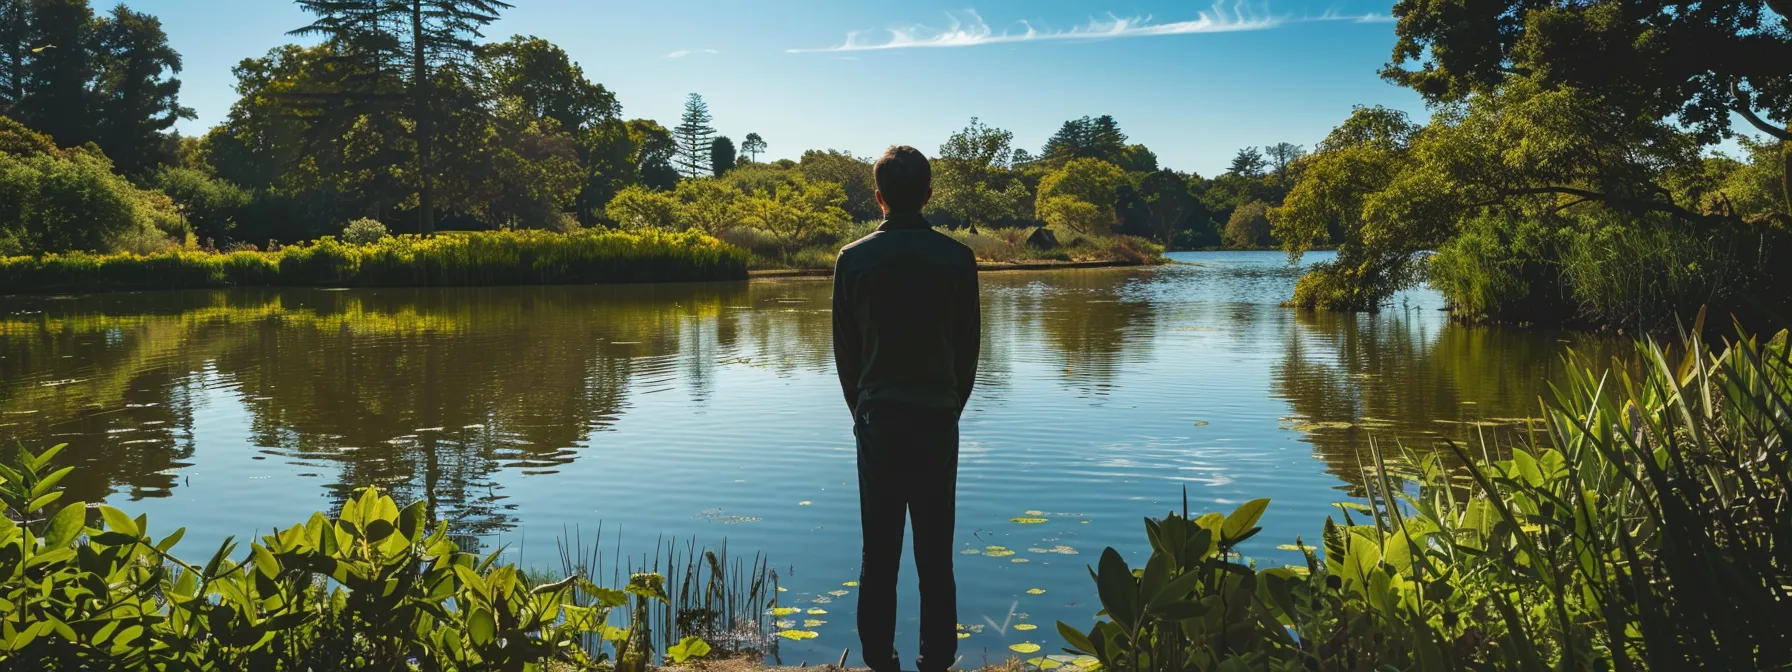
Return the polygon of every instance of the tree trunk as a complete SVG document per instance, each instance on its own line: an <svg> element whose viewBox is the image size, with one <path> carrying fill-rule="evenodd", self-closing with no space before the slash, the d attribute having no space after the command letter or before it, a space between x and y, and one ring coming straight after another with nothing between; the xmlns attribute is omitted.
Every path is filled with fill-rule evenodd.
<svg viewBox="0 0 1792 672"><path fill-rule="evenodd" d="M422 236L433 234L435 222L433 195L432 155L433 143L433 116L430 103L431 80L424 47L423 0L411 0L412 67L413 95L419 188L419 208L418 212L419 232Z"/></svg>

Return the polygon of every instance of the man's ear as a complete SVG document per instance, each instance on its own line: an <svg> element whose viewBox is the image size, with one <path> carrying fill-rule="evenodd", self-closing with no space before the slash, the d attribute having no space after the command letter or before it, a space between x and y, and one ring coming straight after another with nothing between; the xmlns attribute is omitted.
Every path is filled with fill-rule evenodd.
<svg viewBox="0 0 1792 672"><path fill-rule="evenodd" d="M875 199L880 208L887 217L889 209L883 195L879 189L878 191L874 191Z"/></svg>

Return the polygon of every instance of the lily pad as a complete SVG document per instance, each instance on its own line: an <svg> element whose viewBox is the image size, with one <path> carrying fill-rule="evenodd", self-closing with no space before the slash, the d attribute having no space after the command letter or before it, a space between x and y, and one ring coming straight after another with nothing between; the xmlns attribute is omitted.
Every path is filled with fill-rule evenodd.
<svg viewBox="0 0 1792 672"><path fill-rule="evenodd" d="M1025 592L1030 595L1042 595L1046 593L1045 589L1036 588L1032 588Z"/></svg>
<svg viewBox="0 0 1792 672"><path fill-rule="evenodd" d="M842 597L850 594L850 591L842 590L837 590L833 591L830 591L829 594L835 597Z"/></svg>
<svg viewBox="0 0 1792 672"><path fill-rule="evenodd" d="M780 630L776 635L786 639L798 641L813 639L820 635L814 631L800 630Z"/></svg>
<svg viewBox="0 0 1792 672"><path fill-rule="evenodd" d="M1026 660L1026 662L1040 670L1052 670L1060 668L1063 664L1059 661L1048 658L1034 658Z"/></svg>
<svg viewBox="0 0 1792 672"><path fill-rule="evenodd" d="M1028 558L1011 558L1010 561L1011 563L1020 564L1026 564L1031 562Z"/></svg>
<svg viewBox="0 0 1792 672"><path fill-rule="evenodd" d="M1019 653L1026 654L1035 653L1041 650L1041 647L1037 644L1026 642L1010 645L1008 648L1012 651Z"/></svg>
<svg viewBox="0 0 1792 672"><path fill-rule="evenodd" d="M1011 522L1025 525L1042 524L1048 522L1048 519L1039 517L1016 517L1011 518Z"/></svg>
<svg viewBox="0 0 1792 672"><path fill-rule="evenodd" d="M782 629L788 629L795 628L797 624L794 620L781 619L774 622L775 627Z"/></svg>
<svg viewBox="0 0 1792 672"><path fill-rule="evenodd" d="M1209 426L1210 423L1207 421L1196 421L1193 425L1197 427L1202 427Z"/></svg>
<svg viewBox="0 0 1792 672"><path fill-rule="evenodd" d="M1045 512L1036 510L1030 510L1025 512L1025 515L1037 517L1046 515Z"/></svg>
<svg viewBox="0 0 1792 672"><path fill-rule="evenodd" d="M825 609L817 608L810 608L805 612L809 615L824 615L828 613Z"/></svg>
<svg viewBox="0 0 1792 672"><path fill-rule="evenodd" d="M858 581L847 581L842 584L843 586L848 587L856 587L860 585Z"/></svg>
<svg viewBox="0 0 1792 672"><path fill-rule="evenodd" d="M967 632L957 632L957 639L967 639L971 637L971 633Z"/></svg>
<svg viewBox="0 0 1792 672"><path fill-rule="evenodd" d="M820 604L827 604L832 602L832 597L817 597L812 600L813 603Z"/></svg>
<svg viewBox="0 0 1792 672"><path fill-rule="evenodd" d="M791 607L779 607L771 610L771 615L778 617L793 615L801 612L801 608Z"/></svg>
<svg viewBox="0 0 1792 672"><path fill-rule="evenodd" d="M1018 631L1029 631L1037 629L1037 625L1029 623L1021 623L1013 626L1014 629Z"/></svg>
<svg viewBox="0 0 1792 672"><path fill-rule="evenodd" d="M810 506L813 502L805 500L798 503L798 506Z"/></svg>
<svg viewBox="0 0 1792 672"><path fill-rule="evenodd" d="M968 548L960 551L960 555L980 555L984 552L981 550L972 548Z"/></svg>
<svg viewBox="0 0 1792 672"><path fill-rule="evenodd" d="M997 545L992 545L985 548L983 554L993 557L1006 557L1014 555L1014 551L1005 547Z"/></svg>
<svg viewBox="0 0 1792 672"><path fill-rule="evenodd" d="M804 628L812 628L819 627L826 624L828 621L817 619L806 619L803 623Z"/></svg>
<svg viewBox="0 0 1792 672"><path fill-rule="evenodd" d="M780 587L777 587L777 592L783 593L784 592L788 592L787 588L782 586L778 586Z"/></svg>

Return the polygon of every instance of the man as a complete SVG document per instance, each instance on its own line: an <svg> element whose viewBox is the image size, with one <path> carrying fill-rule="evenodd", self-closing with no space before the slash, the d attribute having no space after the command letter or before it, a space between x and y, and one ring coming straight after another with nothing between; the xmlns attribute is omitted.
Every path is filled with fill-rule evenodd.
<svg viewBox="0 0 1792 672"><path fill-rule="evenodd" d="M913 549L921 593L919 671L943 672L956 662L956 588L953 574L955 497L959 419L972 393L980 344L980 313L976 260L969 248L934 230L920 213L933 194L928 160L911 146L889 148L874 166L875 194L886 219L876 232L844 248L837 262L833 311L836 364L847 404L855 420L863 537L858 623L863 658L874 672L899 672L900 664L894 645L897 580L906 514L914 526Z"/></svg>

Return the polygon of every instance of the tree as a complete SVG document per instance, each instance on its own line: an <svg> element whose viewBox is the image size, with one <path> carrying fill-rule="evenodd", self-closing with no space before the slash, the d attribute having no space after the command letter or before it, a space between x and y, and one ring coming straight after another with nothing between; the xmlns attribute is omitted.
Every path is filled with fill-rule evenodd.
<svg viewBox="0 0 1792 672"><path fill-rule="evenodd" d="M15 115L14 108L21 100L26 90L27 64L32 51L31 38L30 0L0 0L0 116Z"/></svg>
<svg viewBox="0 0 1792 672"><path fill-rule="evenodd" d="M195 118L195 112L178 104L181 82L171 76L181 71L181 58L171 47L158 19L119 5L99 28L98 44L99 80L96 93L99 103L96 133L98 144L126 175L143 175L158 165L172 161L175 157L162 155L168 131L178 120Z"/></svg>
<svg viewBox="0 0 1792 672"><path fill-rule="evenodd" d="M581 224L589 224L593 209L610 200L618 190L637 181L632 161L634 150L625 128L620 122L621 107L614 94L601 84L587 80L583 71L564 50L540 38L517 36L506 42L480 47L478 54L479 81L488 88L485 96L496 103L500 116L512 116L532 123L551 120L555 130L572 135L584 176L573 207Z"/></svg>
<svg viewBox="0 0 1792 672"><path fill-rule="evenodd" d="M1276 177L1283 178L1287 176L1289 166L1305 155L1305 149L1301 146L1286 142L1282 142L1264 148L1264 153L1267 157L1269 166Z"/></svg>
<svg viewBox="0 0 1792 672"><path fill-rule="evenodd" d="M822 236L836 232L848 222L848 216L840 206L845 202L845 194L838 184L810 182L797 173L790 182L777 186L774 191L749 194L739 202L736 211L742 224L758 228L770 234L784 245L786 249L795 249L811 243Z"/></svg>
<svg viewBox="0 0 1792 672"><path fill-rule="evenodd" d="M1159 170L1159 160L1156 154L1142 144L1127 145L1118 155L1117 165L1127 172L1132 173L1138 172L1151 173Z"/></svg>
<svg viewBox="0 0 1792 672"><path fill-rule="evenodd" d="M1071 196L1054 196L1040 200L1037 207L1038 217L1048 225L1061 231L1068 231L1085 234L1097 232L1112 223L1112 219L1105 214L1100 206Z"/></svg>
<svg viewBox="0 0 1792 672"><path fill-rule="evenodd" d="M1227 247L1241 249L1256 249L1268 247L1272 244L1270 221L1267 216L1269 205L1260 201L1253 201L1237 208L1230 217L1223 235L1224 241Z"/></svg>
<svg viewBox="0 0 1792 672"><path fill-rule="evenodd" d="M857 157L847 152L835 150L809 150L804 152L797 167L805 178L812 182L828 182L841 185L847 199L842 206L855 221L869 221L878 219L881 215L881 210L876 201L872 160L867 158Z"/></svg>
<svg viewBox="0 0 1792 672"><path fill-rule="evenodd" d="M748 133L740 146L740 153L747 155L751 161L758 162L759 156L767 150L767 144L759 134L755 133Z"/></svg>
<svg viewBox="0 0 1792 672"><path fill-rule="evenodd" d="M94 58L94 34L97 24L86 0L31 0L30 43L31 56L25 61L24 94L17 106L20 120L29 126L50 136L61 146L78 146L94 139L95 121L93 114L95 103L92 86L98 74Z"/></svg>
<svg viewBox="0 0 1792 672"><path fill-rule="evenodd" d="M1086 116L1077 120L1066 121L1057 133L1052 136L1041 151L1041 159L1056 162L1062 162L1077 158L1094 158L1113 163L1121 162L1121 155L1126 149L1126 136L1120 130L1116 121L1109 114L1093 118Z"/></svg>
<svg viewBox="0 0 1792 672"><path fill-rule="evenodd" d="M1394 5L1397 41L1383 77L1421 93L1430 102L1458 101L1499 91L1520 78L1547 89L1566 88L1585 98L1649 120L1673 115L1692 130L1699 144L1714 144L1730 131L1733 114L1779 142L1792 141L1792 6L1787 0L1741 0L1719 3L1635 3L1622 0L1499 0L1468 5L1402 0ZM1792 187L1792 154L1786 154L1781 163L1782 191ZM1605 191L1594 190L1594 200L1604 200Z"/></svg>
<svg viewBox="0 0 1792 672"><path fill-rule="evenodd" d="M1165 168L1145 175L1137 180L1136 195L1145 210L1145 227L1157 241L1167 244L1175 243L1177 232L1187 220L1198 218L1205 219L1206 212L1190 192L1188 182L1180 175Z"/></svg>
<svg viewBox="0 0 1792 672"><path fill-rule="evenodd" d="M1095 207L1094 215L1083 217L1088 211L1080 206L1075 206L1075 216L1070 220L1078 222L1081 231L1093 232L1099 229L1087 223L1098 219L1104 224L1112 224L1116 219L1115 204L1117 188L1125 183L1126 175L1118 166L1093 158L1074 159L1043 178L1038 186L1036 212L1039 219L1050 222L1048 215L1056 213L1061 215L1069 211L1071 206L1053 200L1066 197Z"/></svg>
<svg viewBox="0 0 1792 672"><path fill-rule="evenodd" d="M713 140L710 147L710 159L711 169L715 177L719 177L733 169L736 161L736 150L733 141L725 136L720 136Z"/></svg>
<svg viewBox="0 0 1792 672"><path fill-rule="evenodd" d="M1268 164L1259 150L1255 147L1247 147L1238 151L1231 163L1227 173L1248 178L1257 178L1262 177Z"/></svg>
<svg viewBox="0 0 1792 672"><path fill-rule="evenodd" d="M719 235L734 227L739 218L737 207L744 194L740 189L721 179L706 177L680 181L672 194L679 204L675 214L678 228L699 231L712 235Z"/></svg>
<svg viewBox="0 0 1792 672"><path fill-rule="evenodd" d="M935 161L935 193L932 208L945 213L974 228L979 224L1016 216L1027 194L1025 187L1009 174L1007 162L1012 155L1012 132L984 125L974 116L967 127L949 137L941 147Z"/></svg>
<svg viewBox="0 0 1792 672"><path fill-rule="evenodd" d="M433 90L440 72L458 67L476 52L475 39L481 37L481 28L497 20L499 12L512 6L502 0L296 0L301 9L318 17L312 24L291 31L295 35L324 37L333 47L340 63L352 71L345 90L333 92L336 99L346 97L362 104L394 102L392 94L381 89L387 74L396 71L403 88L397 96L412 125L411 136L415 146L415 174L418 202L418 231L424 234L433 233L435 224L435 183L437 167L434 162L436 102Z"/></svg>
<svg viewBox="0 0 1792 672"><path fill-rule="evenodd" d="M641 184L651 189L672 189L679 178L678 171L673 167L672 162L678 150L677 142L669 131L653 120L638 119L627 122L628 133L637 151L634 162L637 168Z"/></svg>
<svg viewBox="0 0 1792 672"><path fill-rule="evenodd" d="M685 178L690 179L713 173L710 152L716 131L711 125L713 120L705 102L699 94L693 93L688 96L680 124L672 130L677 143L676 167Z"/></svg>
<svg viewBox="0 0 1792 672"><path fill-rule="evenodd" d="M677 225L680 206L679 198L668 192L652 190L638 186L631 186L620 191L605 207L606 216L624 230L655 229L673 229Z"/></svg>

